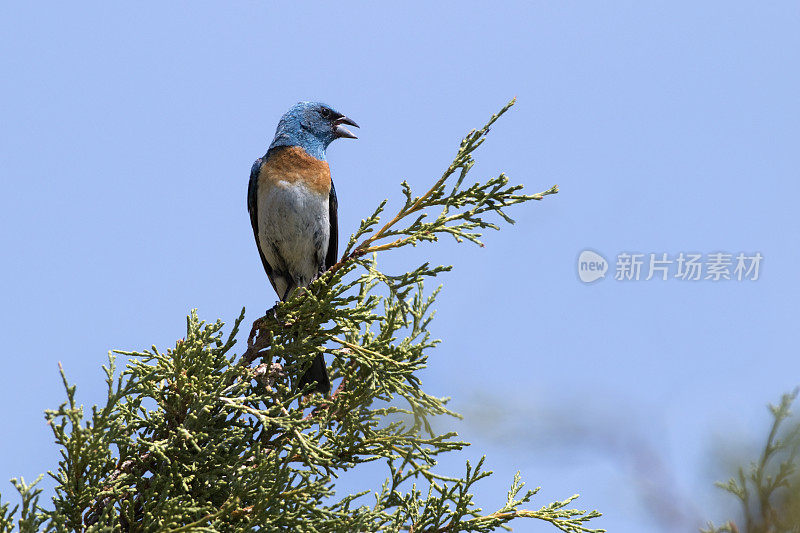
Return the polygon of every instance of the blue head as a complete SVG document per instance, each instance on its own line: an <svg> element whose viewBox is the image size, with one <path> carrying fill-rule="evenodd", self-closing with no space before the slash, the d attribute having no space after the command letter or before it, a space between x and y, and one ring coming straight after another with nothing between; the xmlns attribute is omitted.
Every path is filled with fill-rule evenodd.
<svg viewBox="0 0 800 533"><path fill-rule="evenodd" d="M338 138L357 138L344 125L358 126L355 122L324 104L317 102L299 102L290 108L282 117L279 122L274 139L270 146L270 149L281 146L298 146L303 148L311 155L321 160L325 160L325 151L332 141Z"/></svg>

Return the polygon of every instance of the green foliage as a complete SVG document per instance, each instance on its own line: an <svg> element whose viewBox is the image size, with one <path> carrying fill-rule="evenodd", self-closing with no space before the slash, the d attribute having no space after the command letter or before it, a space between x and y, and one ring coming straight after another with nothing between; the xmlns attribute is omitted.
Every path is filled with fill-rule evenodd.
<svg viewBox="0 0 800 533"><path fill-rule="evenodd" d="M800 450L800 422L795 421L786 428L786 422L791 416L790 408L799 393L795 392L783 395L779 404L769 406L773 421L764 448L758 461L752 462L747 470L740 467L736 476L717 486L734 495L741 504L743 530L732 520L719 527L709 524L708 528L700 531L704 533L738 533L744 531L751 533L800 533L800 479L798 475L797 461Z"/></svg>
<svg viewBox="0 0 800 533"><path fill-rule="evenodd" d="M10 480L20 496L21 504L9 510L10 503L3 503L0 497L0 531L10 531L14 529L15 521L17 530L23 533L35 532L40 530L48 519L48 513L43 513L38 501L42 490L35 487L43 476L39 476L33 484L26 484L23 478L18 479L14 478Z"/></svg>
<svg viewBox="0 0 800 533"><path fill-rule="evenodd" d="M253 529L299 531L398 531L423 532L490 531L523 517L541 520L567 532L590 532L587 522L600 513L567 508L576 496L531 510L523 509L539 489L525 491L518 475L514 480L505 505L493 513L484 513L473 500L474 484L492 473L483 469L483 458L474 466L468 463L463 478L436 473L437 456L466 447L455 433L436 434L429 421L436 415L459 416L448 409L446 400L425 393L417 373L427 365L428 352L438 343L427 331L439 289L425 292L425 282L451 268L426 264L399 274L388 274L378 268L377 253L447 236L480 244L481 231L498 227L485 217L493 214L510 223L506 207L558 192L556 187L536 195L525 195L503 175L465 187L463 183L474 163L471 154L484 140L489 128L512 104L513 100L481 129L471 132L460 145L455 160L427 192L416 197L407 182L402 183L403 205L394 217L380 227L385 200L351 238L342 259L320 278L254 322L243 354L231 353L244 311L225 338L222 323L205 324L194 312L188 317L186 335L173 349L118 353L128 356L125 368L118 371L113 353L106 367L107 401L87 414L75 401L75 387L64 380L68 401L46 415L63 454L57 470L49 474L58 482L52 510L38 506L38 491L20 483L23 505L19 517L6 505L0 508L3 529L71 531L236 531ZM341 496L335 492L337 477L361 464L376 461L386 465L387 476L379 490ZM325 354L336 390L329 398L292 386L317 354Z"/></svg>

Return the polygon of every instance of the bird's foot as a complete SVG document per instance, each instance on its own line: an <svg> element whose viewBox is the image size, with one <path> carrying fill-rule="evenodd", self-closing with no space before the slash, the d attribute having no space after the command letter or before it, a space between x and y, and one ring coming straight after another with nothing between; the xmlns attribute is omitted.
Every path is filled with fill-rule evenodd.
<svg viewBox="0 0 800 533"><path fill-rule="evenodd" d="M285 323L279 318L277 311L278 305L282 302L276 302L276 304L271 308L265 311L264 316L259 320L262 328L273 330L276 326L282 329L285 327Z"/></svg>
<svg viewBox="0 0 800 533"><path fill-rule="evenodd" d="M270 318L275 321L278 322L277 308L280 303L278 300L270 309L269 309L265 312L265 316Z"/></svg>

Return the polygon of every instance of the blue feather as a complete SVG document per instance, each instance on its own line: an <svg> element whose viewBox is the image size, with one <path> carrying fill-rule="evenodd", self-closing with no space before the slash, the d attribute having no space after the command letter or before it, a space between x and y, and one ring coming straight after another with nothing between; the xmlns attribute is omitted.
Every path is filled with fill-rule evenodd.
<svg viewBox="0 0 800 533"><path fill-rule="evenodd" d="M320 160L326 161L326 148L337 138L334 121L343 116L328 106L318 102L298 102L283 115L278 124L274 139L269 148L284 146L298 146L304 148L307 153Z"/></svg>

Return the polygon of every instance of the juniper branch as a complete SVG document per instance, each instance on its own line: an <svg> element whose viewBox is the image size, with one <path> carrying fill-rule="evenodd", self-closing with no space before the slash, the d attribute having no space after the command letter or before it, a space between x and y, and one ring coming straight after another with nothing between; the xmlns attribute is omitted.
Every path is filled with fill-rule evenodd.
<svg viewBox="0 0 800 533"><path fill-rule="evenodd" d="M471 155L484 141L492 125L515 104L516 99L512 99L479 130L473 130L462 140L454 160L439 179L422 196L414 197L410 186L405 180L400 184L406 200L396 215L377 231L357 245L358 239L372 232L387 202L382 202L371 217L362 220L360 227L351 238L341 260L331 268L335 270L351 259L365 254L397 248L410 244L415 245L420 241L435 241L440 233L450 234L459 242L466 239L480 245L481 232L472 230L499 229L496 225L478 216L493 211L510 224L514 221L503 211L505 207L530 200L542 200L545 196L559 192L557 184L543 192L531 195L515 194L522 189L522 185L508 186L509 179L503 174L484 183L476 183L466 189L460 189L468 173L475 162ZM441 212L433 221L427 221L428 209L441 206ZM416 219L405 227L397 228L398 223L417 213ZM448 194L446 185L458 170L459 173ZM378 245L374 243L393 237L397 237L390 242ZM457 210L451 215L451 209Z"/></svg>
<svg viewBox="0 0 800 533"><path fill-rule="evenodd" d="M67 402L47 415L63 457L53 476L58 483L53 511L45 511L32 504L30 488L24 490L37 521L54 530L113 531L233 531L253 529L312 531L490 531L516 518L536 518L567 532L596 532L583 524L600 514L567 508L574 497L532 510L521 509L538 491L519 495L523 484L516 476L505 507L485 515L474 502L473 487L491 473L468 463L465 477L446 476L436 471L438 456L468 446L453 433L437 434L429 420L437 415L460 416L447 407L447 400L424 392L418 373L427 365L428 352L439 343L428 331L438 290L426 291L426 283L451 268L426 264L399 274L387 274L378 265L379 253L437 239L442 235L480 244L483 231L498 228L491 215L510 223L507 207L558 192L555 186L539 194L526 195L504 175L463 186L474 161L471 155L484 141L491 125L514 104L513 99L482 128L473 131L463 140L452 163L427 191L416 197L406 181L400 187L405 202L390 220L381 225L385 201L358 227L340 261L318 279L253 323L242 356L231 353L244 311L234 323L230 336L223 338L221 322L206 324L193 311L187 320L186 335L172 349L118 352L128 358L125 368L117 374L113 353L105 370L108 392L107 403L87 417L62 371ZM374 460L385 462L389 474L369 505L366 492L336 497L335 480L343 472ZM327 355L336 389L329 398L299 390L292 384L317 354ZM0 524L6 524L14 513L0 504Z"/></svg>

